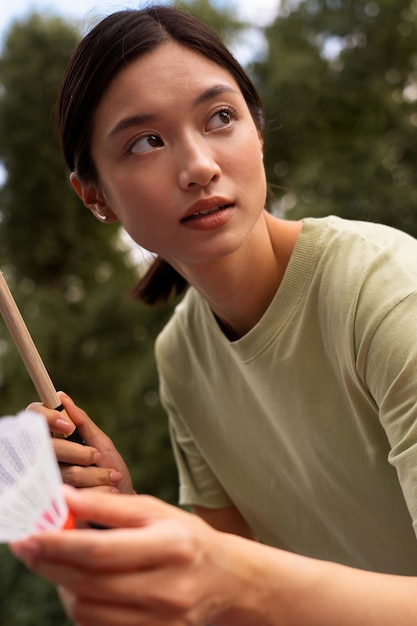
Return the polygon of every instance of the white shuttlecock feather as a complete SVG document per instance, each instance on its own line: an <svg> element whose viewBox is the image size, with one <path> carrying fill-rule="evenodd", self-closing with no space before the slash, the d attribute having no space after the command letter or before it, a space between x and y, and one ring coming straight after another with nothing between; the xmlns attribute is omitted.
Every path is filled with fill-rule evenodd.
<svg viewBox="0 0 417 626"><path fill-rule="evenodd" d="M72 525L71 517L61 489L62 481L45 418L38 413L26 411L14 416L0 417L0 542L9 542L19 540L38 532L60 529Z"/></svg>

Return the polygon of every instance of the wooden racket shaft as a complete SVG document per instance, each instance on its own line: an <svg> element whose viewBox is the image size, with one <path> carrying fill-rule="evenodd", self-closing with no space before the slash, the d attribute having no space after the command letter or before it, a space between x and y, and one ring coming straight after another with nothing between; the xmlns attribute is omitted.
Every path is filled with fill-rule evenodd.
<svg viewBox="0 0 417 626"><path fill-rule="evenodd" d="M41 400L46 407L63 412L68 420L71 421L64 409L62 405L46 368L33 341L10 291L2 272L0 272L0 312L19 352L28 372ZM74 431L65 438L78 443L84 443L80 435L74 425Z"/></svg>

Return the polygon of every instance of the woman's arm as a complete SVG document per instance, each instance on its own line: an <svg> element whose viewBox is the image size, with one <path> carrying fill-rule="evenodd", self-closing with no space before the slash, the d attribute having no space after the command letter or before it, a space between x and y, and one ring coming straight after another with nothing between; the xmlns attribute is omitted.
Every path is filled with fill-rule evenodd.
<svg viewBox="0 0 417 626"><path fill-rule="evenodd" d="M218 626L372 626L417 626L417 579L362 571L289 553L214 529L197 517L148 496L118 496L116 508L114 497L107 494L67 490L68 504L79 520L89 520L115 528L107 531L79 530L39 535L11 547L15 554L26 561L30 568L62 587L62 599L69 615L79 626L141 626L166 626L214 624Z"/></svg>

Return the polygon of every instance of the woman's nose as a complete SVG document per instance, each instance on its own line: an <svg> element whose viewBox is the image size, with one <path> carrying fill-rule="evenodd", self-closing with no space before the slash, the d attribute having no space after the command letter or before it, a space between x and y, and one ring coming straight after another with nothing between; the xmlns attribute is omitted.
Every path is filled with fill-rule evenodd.
<svg viewBox="0 0 417 626"><path fill-rule="evenodd" d="M181 188L187 190L194 186L205 187L211 182L216 180L221 175L221 169L208 145L203 138L190 140L187 146L182 149L179 159L179 183Z"/></svg>

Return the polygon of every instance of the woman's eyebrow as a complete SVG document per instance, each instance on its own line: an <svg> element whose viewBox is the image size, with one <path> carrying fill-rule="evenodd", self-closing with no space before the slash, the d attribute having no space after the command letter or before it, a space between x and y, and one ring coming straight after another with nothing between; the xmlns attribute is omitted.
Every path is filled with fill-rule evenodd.
<svg viewBox="0 0 417 626"><path fill-rule="evenodd" d="M119 132L129 128L157 121L161 119L159 115L153 114L140 114L121 119L112 129L109 133L109 137L113 136Z"/></svg>
<svg viewBox="0 0 417 626"><path fill-rule="evenodd" d="M193 107L196 107L210 100L215 98L224 93L238 93L236 89L226 84L217 84L211 87L210 87L204 91L196 97L192 104Z"/></svg>
<svg viewBox="0 0 417 626"><path fill-rule="evenodd" d="M112 137L116 134L126 129L161 120L162 119L160 115L149 113L143 113L145 114L140 114L121 119L112 129L109 133L108 137ZM194 99L192 103L192 108L195 108L225 93L238 93L238 91L229 85L223 84L216 84L205 90Z"/></svg>

